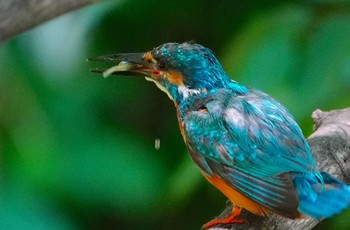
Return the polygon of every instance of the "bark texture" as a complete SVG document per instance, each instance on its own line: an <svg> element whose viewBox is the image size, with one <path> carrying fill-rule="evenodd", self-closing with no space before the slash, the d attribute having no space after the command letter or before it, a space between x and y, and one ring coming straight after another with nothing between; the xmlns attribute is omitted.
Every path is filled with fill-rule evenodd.
<svg viewBox="0 0 350 230"><path fill-rule="evenodd" d="M73 10L75 10L91 3L99 1L97 0L0 0L0 45L6 41L14 37L23 32L43 23L48 20Z"/></svg>

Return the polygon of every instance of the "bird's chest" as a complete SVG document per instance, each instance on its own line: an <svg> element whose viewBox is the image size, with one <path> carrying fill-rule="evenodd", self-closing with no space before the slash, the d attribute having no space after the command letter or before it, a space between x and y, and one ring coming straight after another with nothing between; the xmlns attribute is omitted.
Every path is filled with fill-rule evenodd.
<svg viewBox="0 0 350 230"><path fill-rule="evenodd" d="M187 143L185 133L185 124L184 117L180 114L182 114L182 110L181 112L178 106L176 106L177 108L177 115L178 123L180 131L185 143Z"/></svg>
<svg viewBox="0 0 350 230"><path fill-rule="evenodd" d="M198 133L200 133L204 132L201 128L200 126L193 125L193 124L200 123L205 123L205 122L210 116L208 112L208 110L203 102L199 102L195 104L197 105L191 107L186 110L181 110L179 106L177 106L177 117L180 130L181 133L186 144L187 144L187 139L191 137L187 137L186 132L186 128L189 128L189 120L190 121L192 129L196 129ZM191 118L191 114L192 116L194 112L196 114L195 119Z"/></svg>

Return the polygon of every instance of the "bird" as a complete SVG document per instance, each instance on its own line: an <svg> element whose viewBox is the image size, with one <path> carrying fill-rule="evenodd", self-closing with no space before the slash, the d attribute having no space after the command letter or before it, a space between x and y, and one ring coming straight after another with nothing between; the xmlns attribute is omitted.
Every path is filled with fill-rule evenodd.
<svg viewBox="0 0 350 230"><path fill-rule="evenodd" d="M350 186L327 173L318 171L311 149L300 128L290 113L276 100L267 94L259 90L245 86L231 79L211 50L194 42L165 43L149 51L137 53L125 53L105 55L87 59L91 61L105 61L117 64L107 69L92 68L91 72L102 73L104 77L115 75L140 76L155 83L158 88L165 92L174 103L176 108L179 127L190 156L204 177L227 197L233 204L232 213L223 218L213 219L201 227L205 229L217 226L235 223L241 224L246 222L238 216L243 208L256 215L267 216L271 214L275 214L292 219L309 217L319 220L331 217L339 213L350 205Z"/></svg>

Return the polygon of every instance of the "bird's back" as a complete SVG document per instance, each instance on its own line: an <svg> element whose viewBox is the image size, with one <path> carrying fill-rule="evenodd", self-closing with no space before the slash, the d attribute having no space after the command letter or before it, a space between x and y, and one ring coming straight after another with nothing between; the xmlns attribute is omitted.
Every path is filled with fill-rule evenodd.
<svg viewBox="0 0 350 230"><path fill-rule="evenodd" d="M267 95L250 88L247 93L239 94L230 89L219 89L200 95L194 95L179 105L180 114L179 118L185 140L192 158L207 178L218 177L230 186L255 202L262 205L272 211L288 217L294 218L299 216L298 208L299 202L293 183L293 176L290 172L314 173L317 178L317 170L308 145L304 138L300 129L292 117L283 106Z"/></svg>

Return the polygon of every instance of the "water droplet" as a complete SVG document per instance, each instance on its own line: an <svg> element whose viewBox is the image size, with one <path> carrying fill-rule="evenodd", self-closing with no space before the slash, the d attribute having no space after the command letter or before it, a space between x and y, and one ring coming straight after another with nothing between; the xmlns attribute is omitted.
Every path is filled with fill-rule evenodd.
<svg viewBox="0 0 350 230"><path fill-rule="evenodd" d="M161 139L157 138L155 140L155 149L158 150L160 149L160 140Z"/></svg>

